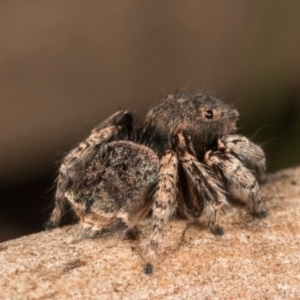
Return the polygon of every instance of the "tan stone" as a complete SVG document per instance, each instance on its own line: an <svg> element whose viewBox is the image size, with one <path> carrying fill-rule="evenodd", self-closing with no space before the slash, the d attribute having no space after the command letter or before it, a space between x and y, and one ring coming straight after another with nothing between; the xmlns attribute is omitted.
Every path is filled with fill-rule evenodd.
<svg viewBox="0 0 300 300"><path fill-rule="evenodd" d="M225 234L221 237L215 237L202 226L191 226L187 228L185 220L171 220L165 233L163 249L153 275L149 277L142 273L144 251L149 231L149 219L140 225L143 233L139 241L126 241L113 237L85 240L81 239L78 225L69 226L20 238L0 244L0 298L7 299L300 299L300 220L300 167L278 172L268 177L268 181L262 188L269 216L262 220L252 219L243 210L235 208L226 209L221 221Z"/></svg>

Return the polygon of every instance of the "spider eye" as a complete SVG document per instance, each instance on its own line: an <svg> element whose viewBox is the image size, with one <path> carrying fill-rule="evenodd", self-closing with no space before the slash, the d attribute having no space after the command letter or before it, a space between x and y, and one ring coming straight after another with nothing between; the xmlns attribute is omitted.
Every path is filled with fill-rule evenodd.
<svg viewBox="0 0 300 300"><path fill-rule="evenodd" d="M211 110L207 110L205 113L205 117L208 119L212 119L213 117L213 111Z"/></svg>

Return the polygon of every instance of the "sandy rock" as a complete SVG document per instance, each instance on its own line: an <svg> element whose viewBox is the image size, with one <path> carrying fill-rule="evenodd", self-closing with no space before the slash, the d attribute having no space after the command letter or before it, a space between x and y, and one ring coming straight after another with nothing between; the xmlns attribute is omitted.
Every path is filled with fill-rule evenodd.
<svg viewBox="0 0 300 300"><path fill-rule="evenodd" d="M300 167L278 172L268 177L268 181L262 188L269 217L263 220L253 219L241 209L227 208L220 221L226 234L220 237L215 237L206 230L204 225L187 227L186 220L171 220L165 233L163 248L153 275L148 277L142 273L143 259L150 226L148 219L141 225L142 235L139 241L120 240L117 236L87 240L81 238L78 225L69 226L20 238L0 244L0 299L6 299L300 299Z"/></svg>

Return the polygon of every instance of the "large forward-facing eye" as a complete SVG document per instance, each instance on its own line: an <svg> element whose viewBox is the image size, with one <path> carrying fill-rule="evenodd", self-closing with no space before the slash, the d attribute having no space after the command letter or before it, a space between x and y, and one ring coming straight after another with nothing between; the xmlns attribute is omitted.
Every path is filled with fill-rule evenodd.
<svg viewBox="0 0 300 300"><path fill-rule="evenodd" d="M211 110L207 110L205 113L205 117L208 119L212 119L213 117L213 111Z"/></svg>

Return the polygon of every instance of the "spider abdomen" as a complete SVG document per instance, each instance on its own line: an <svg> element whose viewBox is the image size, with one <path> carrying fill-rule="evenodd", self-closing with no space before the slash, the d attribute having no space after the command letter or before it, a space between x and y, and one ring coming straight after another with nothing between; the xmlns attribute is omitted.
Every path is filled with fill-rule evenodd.
<svg viewBox="0 0 300 300"><path fill-rule="evenodd" d="M98 153L87 168L83 172L80 179L66 192L67 199L75 209L79 218L82 223L87 223L86 216L88 215L93 216L93 230L99 230L106 224L105 219L114 219L121 218L123 222L127 223L128 227L133 227L149 210L151 205L150 192L156 181L159 163L157 155L149 148L129 141L115 141L107 144L100 148ZM100 220L104 220L103 226Z"/></svg>

